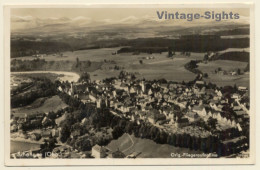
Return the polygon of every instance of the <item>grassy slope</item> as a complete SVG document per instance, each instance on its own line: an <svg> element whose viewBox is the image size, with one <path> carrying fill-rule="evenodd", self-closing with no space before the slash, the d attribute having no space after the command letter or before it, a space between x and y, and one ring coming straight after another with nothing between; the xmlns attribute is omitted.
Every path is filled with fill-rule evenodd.
<svg viewBox="0 0 260 170"><path fill-rule="evenodd" d="M12 109L11 112L15 115L24 115L25 113L29 115L38 112L46 112L53 111L55 112L59 110L60 109L67 107L67 105L57 96L53 96L49 98L40 98L36 100L30 105L24 107Z"/></svg>
<svg viewBox="0 0 260 170"><path fill-rule="evenodd" d="M117 149L118 148L120 151L123 151L126 150L124 153L124 154L128 155L134 152L141 152L141 154L138 157L142 157L142 158L171 158L170 153L179 153L182 154L182 153L202 153L200 151L193 151L186 148L175 147L167 144L157 144L153 141L148 139L137 138L132 135L131 135L131 137L134 142L133 146L131 148L129 148L132 145L131 139L129 138L128 134L125 134L116 140L112 140L107 146L109 149L116 151ZM128 150L125 149L129 148Z"/></svg>

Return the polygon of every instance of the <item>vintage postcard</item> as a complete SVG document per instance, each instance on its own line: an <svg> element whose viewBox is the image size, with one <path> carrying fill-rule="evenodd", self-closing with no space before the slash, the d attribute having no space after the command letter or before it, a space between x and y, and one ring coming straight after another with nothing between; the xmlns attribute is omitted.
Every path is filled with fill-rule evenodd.
<svg viewBox="0 0 260 170"><path fill-rule="evenodd" d="M10 5L4 7L5 69L5 165L10 166L59 165L142 165L251 164L255 164L255 126L254 21L254 4L172 4L142 5L138 4L118 5L114 4L108 5Z"/></svg>

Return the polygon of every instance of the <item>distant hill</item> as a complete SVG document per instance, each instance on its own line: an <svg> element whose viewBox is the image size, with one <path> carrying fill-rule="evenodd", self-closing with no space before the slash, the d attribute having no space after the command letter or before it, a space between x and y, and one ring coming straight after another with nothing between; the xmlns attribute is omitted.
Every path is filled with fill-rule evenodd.
<svg viewBox="0 0 260 170"><path fill-rule="evenodd" d="M168 51L169 48L174 51L199 52L220 51L229 48L245 48L249 47L249 37L237 37L229 39L229 38L222 39L221 36L240 35L249 35L249 27L246 25L243 26L239 25L222 25L214 26L213 30L211 25L204 25L200 27L196 26L192 27L169 27L134 28L129 26L125 27L106 27L99 30L87 29L74 30L73 34L71 33L62 33L67 30L55 32L56 31L47 32L49 35L41 36L43 34L19 35L19 37L16 33L12 33L11 38L11 57L17 57L28 56L40 53L41 54L49 54L67 51L72 51L90 49L107 48L125 46L117 52L121 53L134 52L159 53Z"/></svg>
<svg viewBox="0 0 260 170"><path fill-rule="evenodd" d="M201 52L216 51L214 52L225 50L229 48L245 48L249 47L249 38L245 38L225 39L221 39L220 36L214 35L186 35L178 39L155 38L151 38L139 39L129 40L127 45L131 47L126 47L122 48L118 51L119 53L134 52L144 52L157 53L161 52L168 51L168 47L172 49L170 50L176 51L197 52Z"/></svg>
<svg viewBox="0 0 260 170"><path fill-rule="evenodd" d="M216 34L221 36L230 35L250 35L250 29L248 28L239 28L237 29L225 30L217 32Z"/></svg>
<svg viewBox="0 0 260 170"><path fill-rule="evenodd" d="M11 43L11 57L17 57L28 56L33 55L38 53L40 54L44 54L55 53L63 51L67 51L71 50L71 46L69 44L61 42L57 42L53 41L52 42L48 41L44 42L40 42L24 40L12 40Z"/></svg>

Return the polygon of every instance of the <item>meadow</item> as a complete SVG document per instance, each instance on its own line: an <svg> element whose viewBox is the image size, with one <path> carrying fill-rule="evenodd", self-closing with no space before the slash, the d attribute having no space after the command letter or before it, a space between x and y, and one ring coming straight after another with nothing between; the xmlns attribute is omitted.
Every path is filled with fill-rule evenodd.
<svg viewBox="0 0 260 170"><path fill-rule="evenodd" d="M113 77L118 76L121 70L123 69L126 71L136 73L137 78L144 78L149 80L158 79L164 78L168 80L179 81L189 81L194 79L195 75L184 68L184 65L191 60L202 59L203 57L203 53L192 53L190 57L184 56L177 52L173 59L168 58L166 52L159 54L160 53L149 54L145 53L141 53L138 55L134 55L131 53L123 53L115 55L111 54L119 49L117 48L111 48L109 49L102 49L88 50L73 52L76 54L69 55L70 52L63 54L68 56L70 56L66 58L69 60L75 60L75 57L78 57L80 61L88 60L96 62L103 62L101 68L93 71L94 72L89 72L92 80L101 80L105 78ZM113 68L118 65L121 68L118 70ZM141 65L140 60L143 60ZM152 59L146 59L148 58L154 58Z"/></svg>

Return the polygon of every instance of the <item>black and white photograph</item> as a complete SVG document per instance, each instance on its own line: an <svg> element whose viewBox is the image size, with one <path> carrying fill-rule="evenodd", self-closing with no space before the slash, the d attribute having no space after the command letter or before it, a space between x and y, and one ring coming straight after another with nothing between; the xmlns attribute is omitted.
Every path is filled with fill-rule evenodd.
<svg viewBox="0 0 260 170"><path fill-rule="evenodd" d="M5 129L8 134L8 157L12 162L24 160L28 161L49 160L102 160L109 162L116 160L136 161L149 160L163 159L171 162L179 159L190 160L222 160L227 161L235 159L243 164L252 159L255 151L251 146L252 140L252 128L251 119L254 114L251 95L254 78L252 62L252 16L251 6L245 6L219 8L212 6L208 8L196 6L196 8L152 5L139 7L126 5L117 6L113 5L76 7L62 6L22 6L8 7L9 17L4 18L8 24L9 56L5 56L8 62L5 69L8 73L7 99L9 110L5 113L8 129Z"/></svg>

